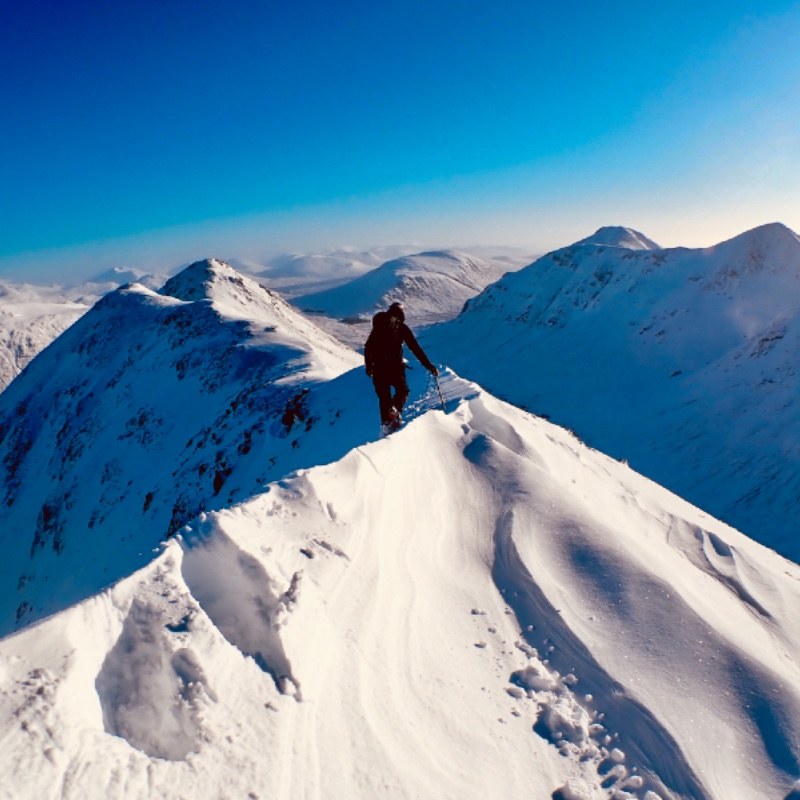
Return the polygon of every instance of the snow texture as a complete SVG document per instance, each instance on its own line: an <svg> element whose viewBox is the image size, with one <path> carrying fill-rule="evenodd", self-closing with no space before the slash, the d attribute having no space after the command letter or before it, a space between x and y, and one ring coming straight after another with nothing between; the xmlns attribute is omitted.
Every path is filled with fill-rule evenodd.
<svg viewBox="0 0 800 800"><path fill-rule="evenodd" d="M422 345L497 395L570 428L591 445L629 463L643 473L794 560L800 559L796 506L800 491L800 376L795 355L800 347L800 238L778 223L763 226L707 249L660 249L643 235L625 228L602 229L585 240L547 255L521 270L507 275L471 300L459 318L427 330Z"/></svg>
<svg viewBox="0 0 800 800"><path fill-rule="evenodd" d="M222 262L195 263L156 292L137 285L110 294L60 337L0 396L6 495L1 514L3 637L0 646L0 798L70 800L161 798L540 798L554 800L795 800L800 778L800 568L613 459L585 446L570 432L494 397L478 385L443 369L444 412L427 372L409 371L412 394L404 429L380 439L377 403L358 356L335 342L278 298Z"/></svg>

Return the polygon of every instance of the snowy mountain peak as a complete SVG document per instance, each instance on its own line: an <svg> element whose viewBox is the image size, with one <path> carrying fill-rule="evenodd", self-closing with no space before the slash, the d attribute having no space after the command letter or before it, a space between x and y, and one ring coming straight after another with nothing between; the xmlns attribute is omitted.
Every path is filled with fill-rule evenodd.
<svg viewBox="0 0 800 800"><path fill-rule="evenodd" d="M762 225L738 235L715 246L707 248L706 252L716 253L728 258L735 257L749 261L754 267L769 261L771 268L791 266L800 267L800 237L784 224L776 222Z"/></svg>
<svg viewBox="0 0 800 800"><path fill-rule="evenodd" d="M235 269L223 261L213 258L209 258L191 264L169 280L161 289L159 293L191 302L207 299L212 299L213 287L228 282L241 287L243 283L243 278Z"/></svg>
<svg viewBox="0 0 800 800"><path fill-rule="evenodd" d="M263 286L253 279L241 274L226 262L214 258L193 263L169 280L160 290L160 295L192 303L207 301L221 315L229 319L246 320L268 325L277 323L294 330L301 330L313 339L324 334L293 309L279 295Z"/></svg>
<svg viewBox="0 0 800 800"><path fill-rule="evenodd" d="M575 243L577 245L600 245L625 248L632 250L660 250L660 246L640 232L630 228L619 226L605 226L600 228L592 235Z"/></svg>
<svg viewBox="0 0 800 800"><path fill-rule="evenodd" d="M421 252L419 255L423 257L455 258L457 258L457 254L453 251L444 249L442 250L434 250Z"/></svg>
<svg viewBox="0 0 800 800"><path fill-rule="evenodd" d="M765 225L709 248L638 250L616 246L571 246L555 251L484 290L455 321L439 326L423 338L426 349L494 392L569 426L603 451L625 458L652 478L794 559L800 557L795 510L800 453L787 443L797 441L800 429L795 400L800 389L796 355L800 338L800 238L782 224ZM611 240L612 229L600 229L600 239ZM520 365L535 365L527 377Z"/></svg>
<svg viewBox="0 0 800 800"><path fill-rule="evenodd" d="M410 263L414 263L416 258L439 259L445 261L450 261L458 263L471 259L469 255L453 250L442 249L442 250L425 251L415 255L406 256Z"/></svg>

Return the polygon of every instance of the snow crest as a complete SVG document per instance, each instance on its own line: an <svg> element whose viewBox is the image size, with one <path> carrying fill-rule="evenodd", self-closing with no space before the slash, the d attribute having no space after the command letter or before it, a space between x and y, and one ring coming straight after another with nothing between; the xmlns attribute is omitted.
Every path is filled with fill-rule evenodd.
<svg viewBox="0 0 800 800"><path fill-rule="evenodd" d="M113 797L124 779L125 797L217 797L219 785L233 796L420 797L537 797L590 800L750 800L754 797L790 797L800 772L797 615L800 611L800 569L547 422L499 401L448 372L442 379L448 413L413 375L412 388L424 398L408 426L386 439L358 443L337 461L287 475L244 503L193 519L148 565L104 592L0 642L1 712L5 732L0 765L23 797L41 797L46 786L66 786L63 797ZM353 390L342 375L339 391Z"/></svg>
<svg viewBox="0 0 800 800"><path fill-rule="evenodd" d="M594 446L632 464L637 469L794 560L800 559L795 512L800 483L800 413L794 399L800 392L800 379L795 356L800 344L800 238L783 225L775 224L758 228L708 249L639 249L620 245L619 229L601 229L603 243L590 243L593 237L550 254L493 284L470 301L458 318L423 333L422 345L496 394L569 427Z"/></svg>

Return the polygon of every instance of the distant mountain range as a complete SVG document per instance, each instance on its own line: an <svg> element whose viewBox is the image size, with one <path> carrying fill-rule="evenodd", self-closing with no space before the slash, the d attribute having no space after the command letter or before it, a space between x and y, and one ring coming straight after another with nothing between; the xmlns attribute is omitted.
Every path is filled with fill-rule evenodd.
<svg viewBox="0 0 800 800"><path fill-rule="evenodd" d="M422 324L449 318L458 313L466 300L505 272L524 264L520 251L512 248L477 248L487 253L487 258L449 252L414 254L412 246L374 247L365 251L343 249L311 254L282 254L263 263L246 260L233 260L232 265L256 281L290 299L302 296L299 305L318 306L327 316L317 317L320 326L350 346L361 348L368 332L363 325L353 328L354 317L367 324L374 310L393 299L406 301L411 323ZM133 269L113 268L76 286L41 286L0 282L0 392L21 371L30 360L107 293L125 284L138 283L155 290L167 280L167 275L154 275ZM351 317L343 325L336 317ZM346 307L348 311L339 314L339 306Z"/></svg>
<svg viewBox="0 0 800 800"><path fill-rule="evenodd" d="M429 324L451 318L461 310L465 302L502 276L510 268L506 262L497 263L454 251L436 251L403 256L390 261L343 285L329 290L299 296L293 299L294 304L303 310L341 319L359 319L369 322L375 312L395 302L403 303L407 318L411 324Z"/></svg>

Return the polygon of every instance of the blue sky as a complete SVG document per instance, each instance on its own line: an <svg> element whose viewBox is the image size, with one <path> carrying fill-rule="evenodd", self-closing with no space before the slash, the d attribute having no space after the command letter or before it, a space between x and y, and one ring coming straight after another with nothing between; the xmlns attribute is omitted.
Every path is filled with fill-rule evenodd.
<svg viewBox="0 0 800 800"><path fill-rule="evenodd" d="M708 245L762 223L778 220L800 231L800 2L572 2L363 2L144 0L132 3L0 0L0 153L0 277L88 274L116 265L166 269L206 255L259 258L281 251L412 242L425 246L516 245L539 251L569 243L608 223L633 226L665 245Z"/></svg>

